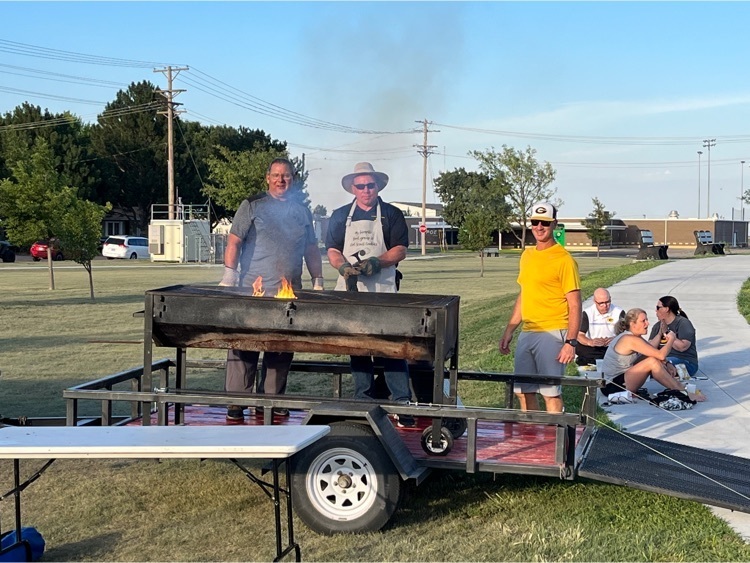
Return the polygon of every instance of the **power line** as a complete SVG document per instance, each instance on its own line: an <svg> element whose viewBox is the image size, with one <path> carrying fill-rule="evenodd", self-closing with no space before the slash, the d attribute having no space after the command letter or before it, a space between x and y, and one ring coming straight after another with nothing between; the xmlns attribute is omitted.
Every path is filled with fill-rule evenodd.
<svg viewBox="0 0 750 563"><path fill-rule="evenodd" d="M17 55L87 64L122 67L148 68L156 66L167 66L167 63L150 61L141 61L129 59L124 59L84 54L75 52L65 51L0 39L0 52L4 52Z"/></svg>
<svg viewBox="0 0 750 563"><path fill-rule="evenodd" d="M692 145L703 140L700 136L684 137L624 137L564 135L497 130L435 123L435 125L452 129L495 135L562 142L609 145L661 145L665 146L678 145ZM723 142L729 143L750 142L750 135L727 135L729 136L716 137Z"/></svg>

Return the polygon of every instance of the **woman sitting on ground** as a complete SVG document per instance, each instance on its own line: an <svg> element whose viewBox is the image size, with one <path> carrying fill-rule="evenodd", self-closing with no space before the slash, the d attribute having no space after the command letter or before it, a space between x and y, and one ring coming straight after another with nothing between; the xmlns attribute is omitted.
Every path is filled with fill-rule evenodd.
<svg viewBox="0 0 750 563"><path fill-rule="evenodd" d="M643 385L649 376L668 389L685 391L683 385L668 372L665 365L666 359L671 352L676 336L673 332L665 333L666 343L659 349L653 346L642 337L647 333L649 324L646 312L638 307L629 310L616 326L616 335L610 343L603 361L602 371L608 382L602 391L605 396L625 390L634 393ZM694 401L704 401L703 395L687 394Z"/></svg>
<svg viewBox="0 0 750 563"><path fill-rule="evenodd" d="M656 314L658 322L653 326L648 340L654 347L658 347L664 334L671 332L675 334L675 340L667 359L673 364L684 364L690 376L694 377L699 368L696 344L696 333L693 325L679 305L678 301L673 296L664 296L658 300L656 307Z"/></svg>

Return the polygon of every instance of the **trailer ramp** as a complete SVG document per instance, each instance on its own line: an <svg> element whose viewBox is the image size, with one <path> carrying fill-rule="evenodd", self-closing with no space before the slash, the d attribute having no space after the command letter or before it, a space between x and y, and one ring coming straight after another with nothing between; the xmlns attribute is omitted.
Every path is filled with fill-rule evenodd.
<svg viewBox="0 0 750 563"><path fill-rule="evenodd" d="M711 505L750 513L750 460L739 457L613 430L602 426L595 431L579 467L578 475L585 478L673 496Z"/></svg>

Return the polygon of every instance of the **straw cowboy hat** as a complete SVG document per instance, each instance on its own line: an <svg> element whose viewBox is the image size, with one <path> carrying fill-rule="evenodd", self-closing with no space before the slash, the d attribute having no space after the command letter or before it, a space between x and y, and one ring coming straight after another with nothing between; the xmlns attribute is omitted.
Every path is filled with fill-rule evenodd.
<svg viewBox="0 0 750 563"><path fill-rule="evenodd" d="M372 165L368 162L362 162L355 165L353 173L345 175L342 179L342 185L347 192L352 193L352 184L355 177L363 175L369 175L373 177L378 185L380 190L384 189L389 181L389 177L384 173L375 171Z"/></svg>

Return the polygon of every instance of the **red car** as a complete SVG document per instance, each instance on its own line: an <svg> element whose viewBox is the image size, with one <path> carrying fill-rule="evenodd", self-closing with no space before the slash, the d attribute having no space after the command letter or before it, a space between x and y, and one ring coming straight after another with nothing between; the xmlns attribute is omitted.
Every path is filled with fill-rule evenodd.
<svg viewBox="0 0 750 563"><path fill-rule="evenodd" d="M34 261L39 261L43 259L47 259L47 254L49 245L47 241L37 241L30 247L30 253ZM52 259L56 261L60 261L64 260L64 256L61 250L53 243L52 247L53 249Z"/></svg>

